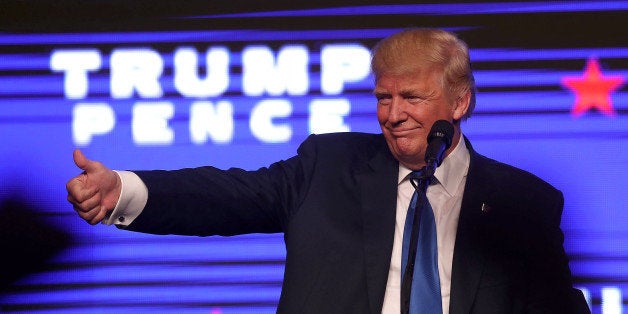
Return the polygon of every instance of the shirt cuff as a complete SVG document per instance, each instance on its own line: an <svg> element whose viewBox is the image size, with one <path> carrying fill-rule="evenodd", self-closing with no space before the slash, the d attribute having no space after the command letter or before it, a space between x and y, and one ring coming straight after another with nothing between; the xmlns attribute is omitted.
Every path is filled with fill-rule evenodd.
<svg viewBox="0 0 628 314"><path fill-rule="evenodd" d="M125 227L132 223L137 218L144 208L147 202L148 196L148 191L146 186L140 178L135 173L128 171L115 171L121 179L121 195L115 207L109 216L104 219L103 223L107 225L115 225L118 227Z"/></svg>

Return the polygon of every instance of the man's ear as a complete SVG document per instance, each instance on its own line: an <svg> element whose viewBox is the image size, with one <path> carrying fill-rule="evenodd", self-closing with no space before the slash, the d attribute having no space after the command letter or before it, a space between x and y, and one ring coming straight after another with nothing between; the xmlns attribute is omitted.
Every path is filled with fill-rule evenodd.
<svg viewBox="0 0 628 314"><path fill-rule="evenodd" d="M469 108L471 96L471 92L467 90L467 92L456 100L454 104L453 113L453 119L457 121L461 120L466 114Z"/></svg>

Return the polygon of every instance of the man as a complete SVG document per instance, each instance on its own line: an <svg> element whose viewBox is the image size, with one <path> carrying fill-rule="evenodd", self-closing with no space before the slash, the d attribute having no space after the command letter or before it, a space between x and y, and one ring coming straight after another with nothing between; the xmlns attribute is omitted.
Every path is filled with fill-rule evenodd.
<svg viewBox="0 0 628 314"><path fill-rule="evenodd" d="M377 116L383 134L342 133L310 136L299 148L297 156L256 171L233 169L225 171L210 167L172 171L115 172L75 151L74 161L84 172L67 182L68 199L82 218L94 225L102 221L129 230L159 234L208 235L229 235L258 232L284 232L287 252L283 287L278 309L281 313L400 313L401 249L407 208L414 190L407 176L411 171L423 168L428 133L435 120L447 120L455 126L452 144L434 175L436 184L428 186L427 196L434 212L438 245L438 271L443 313L583 313L589 310L581 294L572 287L570 270L562 244L563 234L559 227L563 201L559 191L531 174L481 156L461 134L461 121L472 115L475 86L466 45L454 35L446 31L429 29L410 29L383 39L374 49L372 67L376 79L374 93L377 99Z"/></svg>

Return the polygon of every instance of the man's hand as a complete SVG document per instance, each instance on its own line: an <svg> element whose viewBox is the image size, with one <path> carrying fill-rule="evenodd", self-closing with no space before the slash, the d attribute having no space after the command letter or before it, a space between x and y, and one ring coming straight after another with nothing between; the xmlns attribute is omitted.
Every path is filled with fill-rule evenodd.
<svg viewBox="0 0 628 314"><path fill-rule="evenodd" d="M113 171L109 169L99 162L87 159L80 150L76 149L73 154L73 158L75 163L83 172L69 181L66 185L68 194L67 198L82 219L93 225L97 224L105 218L109 212L113 210L120 196L121 190L121 181L118 175Z"/></svg>

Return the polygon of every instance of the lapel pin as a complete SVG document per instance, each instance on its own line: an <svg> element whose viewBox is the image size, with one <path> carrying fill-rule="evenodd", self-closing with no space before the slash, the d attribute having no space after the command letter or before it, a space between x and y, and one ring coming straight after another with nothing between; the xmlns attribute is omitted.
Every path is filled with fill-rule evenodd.
<svg viewBox="0 0 628 314"><path fill-rule="evenodd" d="M482 203L481 209L482 213L487 213L491 211L493 209L490 206L485 203Z"/></svg>

